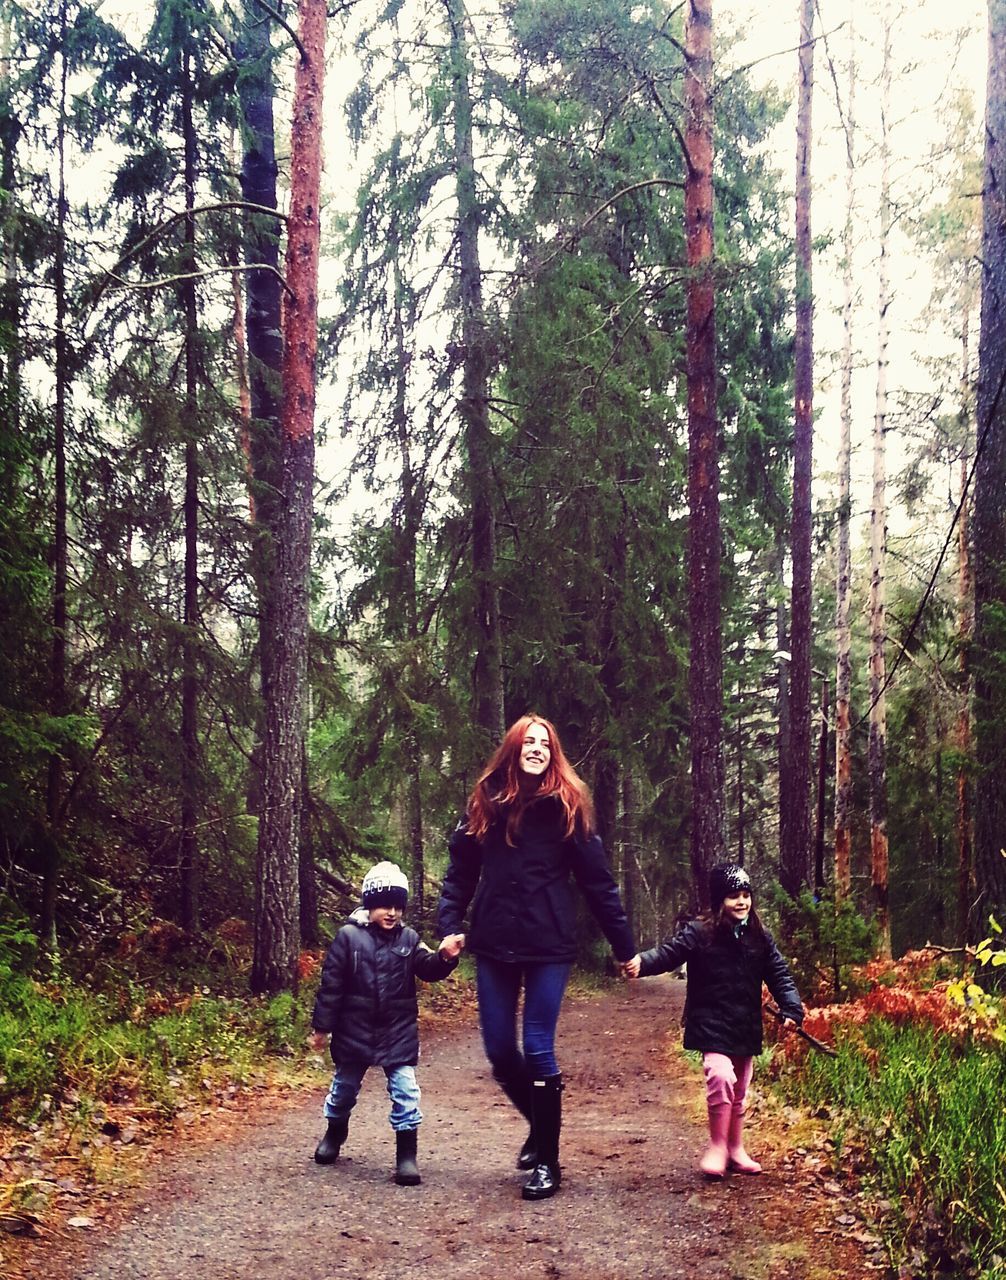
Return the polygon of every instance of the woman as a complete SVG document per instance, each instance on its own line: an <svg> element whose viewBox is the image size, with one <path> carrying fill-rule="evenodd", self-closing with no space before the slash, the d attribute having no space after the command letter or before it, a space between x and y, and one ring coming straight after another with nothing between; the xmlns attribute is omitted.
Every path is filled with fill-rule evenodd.
<svg viewBox="0 0 1006 1280"><path fill-rule="evenodd" d="M562 998L576 952L575 905L569 878L573 876L620 963L635 956L634 941L600 840L594 831L590 794L566 758L553 725L541 717L527 714L510 727L475 785L465 815L449 843L450 858L438 910L438 925L443 936L461 934L467 908L472 905L467 944L476 957L478 1003L483 1043L496 1080L530 1124L530 1132L518 1159L518 1167L533 1171L521 1194L528 1200L546 1199L558 1190L562 1078L553 1047ZM523 1050L518 1046L516 1021L519 993L524 987Z"/></svg>

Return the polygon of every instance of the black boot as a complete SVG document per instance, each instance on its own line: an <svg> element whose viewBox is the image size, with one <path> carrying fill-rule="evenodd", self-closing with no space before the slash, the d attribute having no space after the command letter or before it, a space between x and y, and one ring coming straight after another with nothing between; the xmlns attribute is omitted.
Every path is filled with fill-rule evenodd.
<svg viewBox="0 0 1006 1280"><path fill-rule="evenodd" d="M522 1189L522 1199L537 1200L548 1198L555 1194L561 1184L561 1172L559 1162L559 1140L561 1128L561 1102L563 1087L561 1074L531 1081L531 1098L533 1125L537 1148L537 1161L530 1178Z"/></svg>
<svg viewBox="0 0 1006 1280"><path fill-rule="evenodd" d="M345 1142L348 1134L348 1119L328 1120L326 1132L316 1148L314 1155L315 1161L320 1164L331 1164L338 1158L341 1147Z"/></svg>
<svg viewBox="0 0 1006 1280"><path fill-rule="evenodd" d="M522 1068L514 1072L500 1073L494 1072L494 1077L509 1100L529 1124L529 1133L522 1146L517 1158L516 1167L521 1170L532 1170L537 1163L536 1148L531 1110L530 1081Z"/></svg>
<svg viewBox="0 0 1006 1280"><path fill-rule="evenodd" d="M398 1185L412 1186L421 1184L421 1178L416 1158L418 1129L396 1131L396 1166L395 1181Z"/></svg>

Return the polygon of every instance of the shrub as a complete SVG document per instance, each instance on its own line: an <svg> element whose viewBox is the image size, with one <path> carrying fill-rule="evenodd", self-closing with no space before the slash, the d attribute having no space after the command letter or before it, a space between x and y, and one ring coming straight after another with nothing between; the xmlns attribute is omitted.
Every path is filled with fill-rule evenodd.
<svg viewBox="0 0 1006 1280"><path fill-rule="evenodd" d="M777 919L784 951L789 959L798 988L809 999L837 1000L854 988L854 967L866 961L874 952L874 928L859 913L849 898L837 903L830 895L817 900L806 891L795 901L777 886L767 893L768 915Z"/></svg>

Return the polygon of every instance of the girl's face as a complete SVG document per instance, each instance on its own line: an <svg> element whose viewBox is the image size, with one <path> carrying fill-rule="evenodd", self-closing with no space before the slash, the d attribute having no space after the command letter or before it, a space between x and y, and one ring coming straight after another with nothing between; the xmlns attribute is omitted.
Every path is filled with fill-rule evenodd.
<svg viewBox="0 0 1006 1280"><path fill-rule="evenodd" d="M723 914L735 923L745 923L751 910L752 900L750 891L745 889L725 897L723 901Z"/></svg>
<svg viewBox="0 0 1006 1280"><path fill-rule="evenodd" d="M533 723L528 727L523 740L519 761L520 772L539 779L546 771L550 762L551 754L548 730L543 724Z"/></svg>

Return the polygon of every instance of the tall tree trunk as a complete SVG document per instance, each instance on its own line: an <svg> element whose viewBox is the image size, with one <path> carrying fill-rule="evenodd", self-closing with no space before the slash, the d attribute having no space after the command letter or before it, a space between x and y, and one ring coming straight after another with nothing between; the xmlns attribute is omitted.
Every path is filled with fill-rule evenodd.
<svg viewBox="0 0 1006 1280"><path fill-rule="evenodd" d="M829 685L827 679L822 679L821 690L821 702L818 753L816 828L815 832L814 885L816 896L820 899L826 884L825 869L825 825L826 803L825 789L826 779L829 723Z"/></svg>
<svg viewBox="0 0 1006 1280"><path fill-rule="evenodd" d="M279 428L282 352L281 314L282 284L279 269L280 221L265 214L245 214L244 255L246 265L260 268L246 272L245 281L247 351L251 417L250 452L254 482L252 498L262 540L266 544L279 488ZM275 153L274 112L275 89L269 24L256 0L244 0L241 27L234 54L243 71L238 83L243 123L244 149L241 174L242 197L247 203L262 209L277 209L277 165Z"/></svg>
<svg viewBox="0 0 1006 1280"><path fill-rule="evenodd" d="M738 864L744 867L746 855L746 826L744 764L744 721L743 692L738 679L736 699L737 718L736 729L736 790L737 836L735 857ZM743 653L743 649L739 658L739 666Z"/></svg>
<svg viewBox="0 0 1006 1280"><path fill-rule="evenodd" d="M245 466L245 472L248 486L249 520L253 527L256 522L256 508L254 492L254 469L251 439L253 414L251 394L245 302L241 274L237 269L240 263L240 250L235 246L229 251L228 264L235 268L231 277L233 312L232 332L233 336L238 397L239 421L239 442ZM233 130L231 135L230 158L232 166L236 168L234 137Z"/></svg>
<svg viewBox="0 0 1006 1280"><path fill-rule="evenodd" d="M459 292L462 322L463 380L461 410L465 428L471 513L472 574L475 597L474 631L477 647L473 677L475 721L488 740L498 741L504 730L501 633L496 565L495 505L492 480L492 443L488 399L489 357L479 249L481 218L473 149L473 121L467 27L468 18L464 0L444 0L449 26L455 122L456 189L458 212Z"/></svg>
<svg viewBox="0 0 1006 1280"><path fill-rule="evenodd" d="M16 213L17 151L22 126L13 105L11 68L13 15L10 7L4 6L0 39L0 234L3 256L3 279L0 285L0 355L3 365L0 371L3 424L13 434L20 429L21 305L18 278L18 254L20 238Z"/></svg>
<svg viewBox="0 0 1006 1280"><path fill-rule="evenodd" d="M725 850L721 603L721 543L719 498L713 214L712 0L688 0L685 27L686 174L685 208L688 273L686 296L686 359L689 442L688 476L689 536L688 548L690 647L689 695L690 699L692 793L691 864L695 899L700 906L707 904L709 867L723 858Z"/></svg>
<svg viewBox="0 0 1006 1280"><path fill-rule="evenodd" d="M836 641L835 731L836 741L834 821L835 854L834 889L836 902L848 896L851 890L852 747L851 732L851 634L850 615L852 588L850 529L851 515L851 468L853 344L853 223L855 208L855 108L856 66L854 33L850 33L850 46L846 124L846 174L847 192L846 215L843 233L843 342L841 364L840 434L838 460L837 564L835 621Z"/></svg>
<svg viewBox="0 0 1006 1280"><path fill-rule="evenodd" d="M281 484L273 523L266 608L266 633L273 657L262 665L270 680L263 689L265 712L263 807L259 829L255 946L251 987L260 993L296 988L299 941L298 844L300 832L301 757L304 722L309 614L308 603L314 469L314 430L318 268L320 241L320 182L326 10L324 0L300 0L299 35L302 51L296 72L291 128L291 186L285 278L290 291L285 308L279 474Z"/></svg>
<svg viewBox="0 0 1006 1280"><path fill-rule="evenodd" d="M776 712L778 728L777 756L778 772L778 812L780 861L789 825L787 810L790 798L786 784L791 756L790 739L790 687L789 664L791 658L789 632L790 612L787 606L786 572L787 552L785 533L779 528L775 534L773 569L775 589L776 701Z"/></svg>
<svg viewBox="0 0 1006 1280"><path fill-rule="evenodd" d="M874 918L878 933L879 956L891 957L891 943L888 876L889 868L887 825L886 727L886 432L889 305L888 262L891 216L889 177L890 153L888 124L891 48L890 14L885 11L882 80L880 227L878 281L878 341L876 403L873 438L873 492L871 516L870 658L869 663L870 706L868 759L871 837L871 876L874 900Z"/></svg>
<svg viewBox="0 0 1006 1280"><path fill-rule="evenodd" d="M637 931L637 852L639 840L636 783L631 764L623 770L622 783L622 822L620 843L621 847L621 881L622 899L627 919L633 934Z"/></svg>
<svg viewBox="0 0 1006 1280"><path fill-rule="evenodd" d="M417 593L417 543L421 517L421 501L412 464L408 399L408 371L410 364L403 313L405 287L396 247L393 268L395 294L394 327L396 353L396 372L394 420L399 456L401 504L401 519L397 534L396 566L398 581L394 610L402 609L405 636L410 649L413 666L418 673L417 647L419 638L419 623ZM404 735L407 839L410 853L413 913L420 924L426 919L426 881L421 774L420 745L414 717Z"/></svg>
<svg viewBox="0 0 1006 1280"><path fill-rule="evenodd" d="M185 322L185 476L184 503L184 618L183 631L181 805L180 858L181 924L192 934L199 929L199 854L196 834L200 767L197 718L198 702L198 368L198 310L195 278L196 262L195 234L196 138L192 112L192 87L189 49L182 50L182 98L181 107L184 157L183 161L186 213L184 236L183 273L190 276L180 284Z"/></svg>
<svg viewBox="0 0 1006 1280"><path fill-rule="evenodd" d="M66 250L68 205L66 191L67 60L66 56L67 8L65 2L60 8L60 83L57 126L57 218L53 274L55 307L54 490L52 649L50 656L50 712L56 720L67 715L68 521L66 445L69 357L67 334ZM57 952L56 907L61 860L61 834L58 829L65 767L60 749L49 756L46 795L47 838L45 844L39 934L43 948L52 956Z"/></svg>
<svg viewBox="0 0 1006 1280"><path fill-rule="evenodd" d="M273 523L280 489L279 459L282 346L282 284L279 268L280 220L266 214L244 214L243 254L246 265L254 268L245 274L245 302L250 410L248 452L252 477L250 505L255 528L251 564L258 600L260 686L262 691L271 684L270 666L274 651L268 635L270 612L266 606ZM244 144L241 173L242 199L260 209L278 209L274 119L275 83L270 25L256 0L243 0L240 26L235 43L235 60L243 70L238 82ZM264 713L262 709L247 787L249 812L262 814Z"/></svg>
<svg viewBox="0 0 1006 1280"><path fill-rule="evenodd" d="M299 907L299 925L301 944L306 947L316 947L322 944L319 920L319 905L314 848L308 753L306 735L301 736L301 804L298 867Z"/></svg>
<svg viewBox="0 0 1006 1280"><path fill-rule="evenodd" d="M811 497L813 436L813 304L811 214L811 126L814 68L813 24L815 0L800 0L800 30L796 175L794 443L791 539L792 581L789 680L789 757L782 790L788 798L782 809L783 825L779 883L795 898L807 882L810 839L811 752L811 638L812 520Z"/></svg>
<svg viewBox="0 0 1006 1280"><path fill-rule="evenodd" d="M971 726L969 654L974 629L973 592L969 539L970 535L969 504L967 489L970 451L965 443L960 464L960 512L958 530L958 633L961 707L958 714L956 744L960 760L956 778L957 900L956 922L958 944L964 946L968 940L970 913L975 891L971 802L971 780L965 762L970 759L973 748ZM966 308L963 316L961 410L962 424L967 432L970 392L969 324Z"/></svg>
<svg viewBox="0 0 1006 1280"><path fill-rule="evenodd" d="M987 934L989 914L1006 923L1006 860L1001 851L1006 843L1006 392L1003 385L1006 380L1006 0L989 0L989 45L984 158L981 326L979 348L978 413L978 452L973 513L975 627L973 648L974 732L976 768L974 848L977 904L971 924L978 937Z"/></svg>

